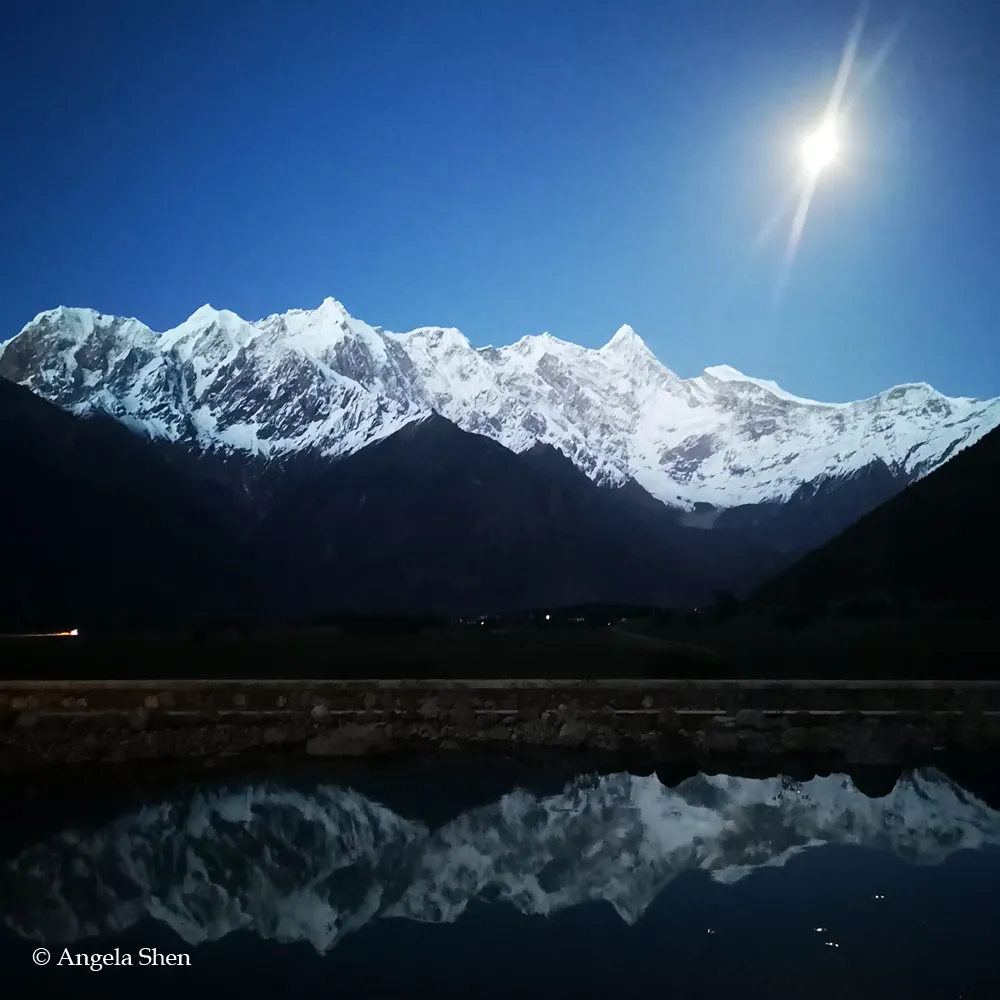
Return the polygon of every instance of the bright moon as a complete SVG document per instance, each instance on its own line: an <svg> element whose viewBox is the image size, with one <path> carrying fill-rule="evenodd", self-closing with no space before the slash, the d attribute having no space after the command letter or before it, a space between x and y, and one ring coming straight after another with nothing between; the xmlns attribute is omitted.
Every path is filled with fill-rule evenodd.
<svg viewBox="0 0 1000 1000"><path fill-rule="evenodd" d="M813 133L806 137L802 145L802 155L805 166L810 176L815 177L827 167L836 159L840 149L840 144L833 122L825 121Z"/></svg>

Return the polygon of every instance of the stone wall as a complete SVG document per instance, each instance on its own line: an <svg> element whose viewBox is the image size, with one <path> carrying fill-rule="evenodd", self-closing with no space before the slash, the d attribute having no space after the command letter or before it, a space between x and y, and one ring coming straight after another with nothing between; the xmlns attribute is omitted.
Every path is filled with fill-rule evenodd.
<svg viewBox="0 0 1000 1000"><path fill-rule="evenodd" d="M657 762L735 758L764 764L789 755L807 755L850 764L890 764L947 750L1000 748L1000 684L991 682L944 683L711 681L426 681L12 682L0 685L0 769L10 771L61 761L206 758L248 753L286 753L317 756L354 756L422 748L561 748L592 751Z"/></svg>

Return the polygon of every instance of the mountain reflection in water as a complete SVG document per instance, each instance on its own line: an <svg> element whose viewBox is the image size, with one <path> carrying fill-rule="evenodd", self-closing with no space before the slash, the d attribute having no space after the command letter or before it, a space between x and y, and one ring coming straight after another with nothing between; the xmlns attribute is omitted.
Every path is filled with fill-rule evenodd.
<svg viewBox="0 0 1000 1000"><path fill-rule="evenodd" d="M872 849L891 864L936 866L963 850L1000 845L1000 814L937 770L905 772L886 797L869 798L844 774L803 781L696 775L670 789L656 778L621 774L576 778L555 795L538 795L519 789L431 828L343 785L316 785L306 789L275 782L199 791L140 808L94 830L66 830L15 854L0 865L0 919L10 932L4 950L14 955L13 941L31 941L53 949L85 943L88 950L114 948L129 932L147 925L173 931L175 950L192 949L242 931L274 943L309 943L314 958L356 948L349 936L393 917L438 926L484 919L479 904L507 904L499 927L518 914L554 918L588 903L609 903L624 925L636 925L656 901L667 907L673 881L701 871L703 895L713 883L730 892L776 868L788 868L763 905L780 907L785 892L802 891L788 904L800 908L808 878L795 879L795 863L836 846ZM841 947L834 933L817 923L809 946ZM716 935L720 928L707 926L699 905L689 911L700 935ZM676 904L689 906L693 890L688 883ZM830 855L846 874L849 868L842 850ZM865 889L864 899L878 904L886 894ZM1000 873L995 852L989 855L989 873ZM682 953L669 959L674 977Z"/></svg>

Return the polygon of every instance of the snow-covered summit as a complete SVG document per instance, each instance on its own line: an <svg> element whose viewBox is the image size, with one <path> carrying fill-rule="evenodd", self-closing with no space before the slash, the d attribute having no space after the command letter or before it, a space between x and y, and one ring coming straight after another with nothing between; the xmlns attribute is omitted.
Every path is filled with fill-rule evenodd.
<svg viewBox="0 0 1000 1000"><path fill-rule="evenodd" d="M733 367L728 365L718 365L705 368L703 373L709 380L746 385L753 385L778 398L791 402L817 406L838 407L850 406L850 403L824 403L819 401L797 396L787 392L774 381L746 375Z"/></svg>
<svg viewBox="0 0 1000 1000"><path fill-rule="evenodd" d="M426 327L395 334L353 318L339 301L329 297L316 310L292 310L252 322L205 304L178 326L158 335L136 320L63 307L41 313L0 349L0 374L77 413L105 411L155 436L216 448L275 456L306 449L333 456L349 453L434 410L471 432L482 433L519 452L541 443L557 447L595 480L617 484L631 477L668 504L688 507L700 501L723 506L787 498L806 482L852 474L878 461L905 479L923 475L1000 423L1000 401L945 397L925 384L899 386L855 402L822 402L791 395L775 383L720 364L686 380L662 365L635 331L625 324L600 349L585 348L546 333L524 337L509 346L475 348L456 328Z"/></svg>
<svg viewBox="0 0 1000 1000"><path fill-rule="evenodd" d="M619 352L642 349L646 346L643 341L631 326L625 324L620 327L604 346L600 349L602 353Z"/></svg>

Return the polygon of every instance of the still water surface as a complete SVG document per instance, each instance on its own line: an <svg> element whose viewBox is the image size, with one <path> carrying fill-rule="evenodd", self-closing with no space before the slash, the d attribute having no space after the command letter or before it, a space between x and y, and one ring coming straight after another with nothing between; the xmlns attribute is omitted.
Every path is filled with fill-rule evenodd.
<svg viewBox="0 0 1000 1000"><path fill-rule="evenodd" d="M1000 816L995 795L976 796L933 768L904 772L887 795L869 798L844 774L799 781L694 775L669 788L655 776L612 774L538 783L479 765L474 776L433 768L369 778L347 776L190 786L96 815L80 810L25 836L31 816L0 807L8 825L0 850L0 964L7 996L37 989L144 998L226 990L242 996L386 996L419 991L438 997L768 996L773 997L1000 997ZM133 963L96 970L56 964L66 948L72 956L105 953ZM170 968L141 965L152 952L189 956L190 965ZM51 963L40 969L31 962L35 947L50 949Z"/></svg>

